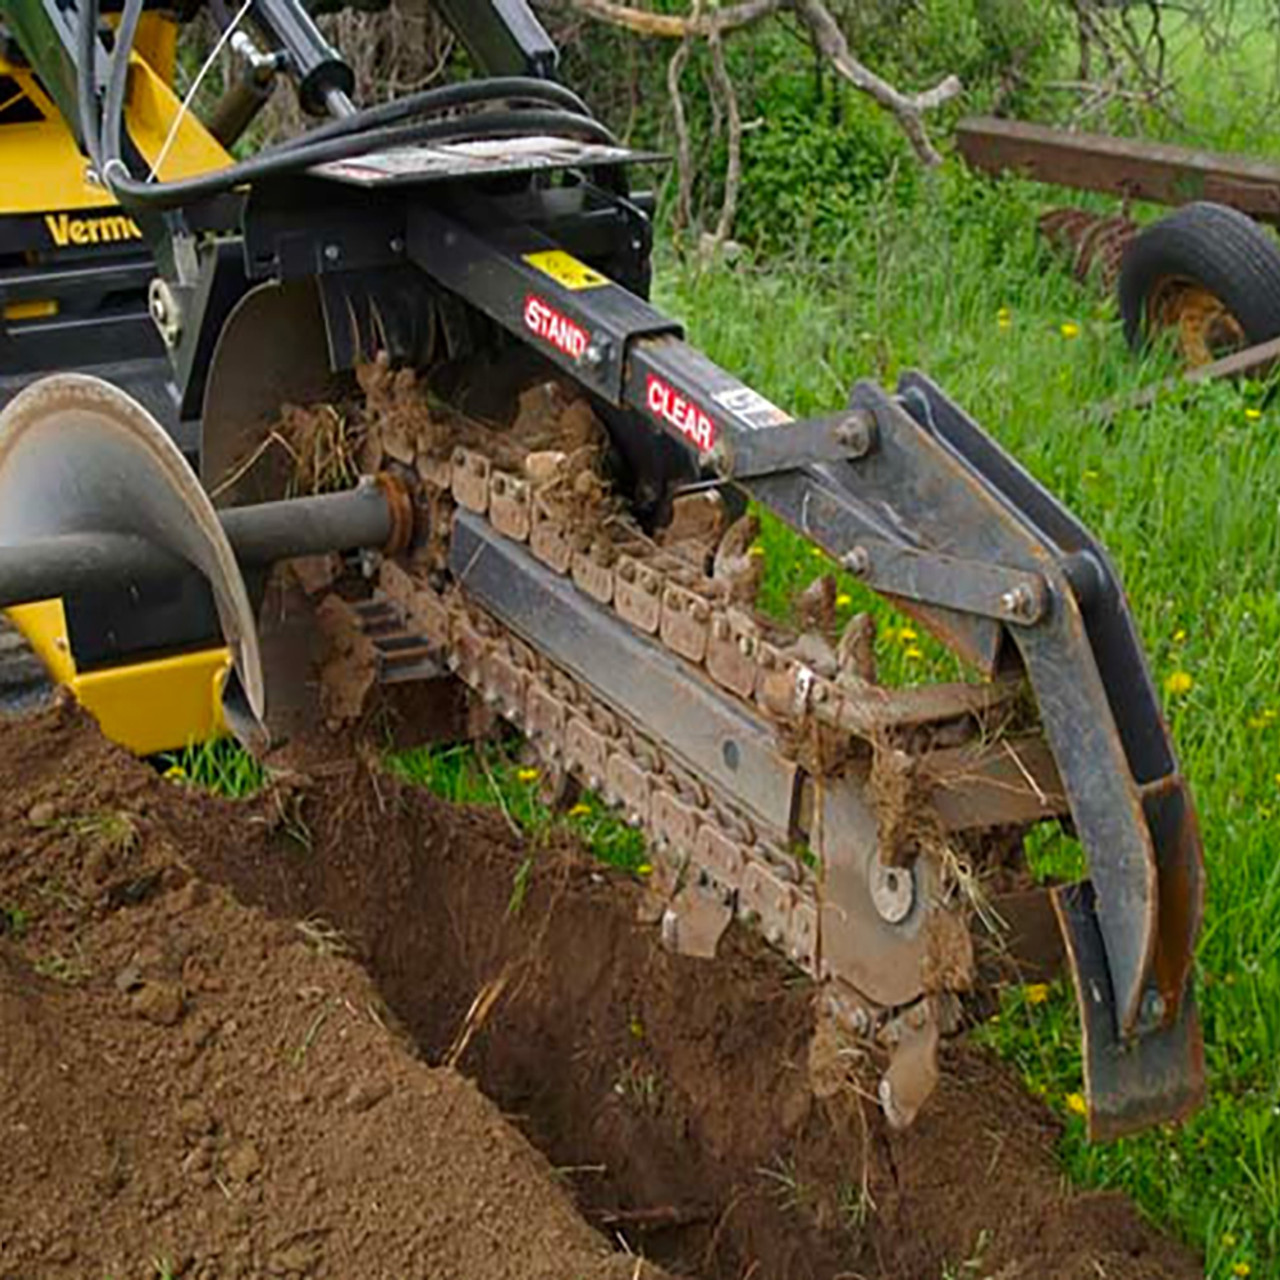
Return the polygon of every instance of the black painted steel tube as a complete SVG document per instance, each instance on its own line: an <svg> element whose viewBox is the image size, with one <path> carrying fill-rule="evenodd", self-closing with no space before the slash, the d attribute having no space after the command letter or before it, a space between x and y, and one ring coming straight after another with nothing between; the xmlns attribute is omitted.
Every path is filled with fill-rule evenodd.
<svg viewBox="0 0 1280 1280"><path fill-rule="evenodd" d="M0 609L112 586L124 587L197 572L187 561L138 535L107 533L74 533L41 538L18 545L0 547ZM262 566L290 557L386 547L392 536L393 520L387 497L379 484L362 485L344 493L291 499L219 512L223 528L242 568Z"/></svg>

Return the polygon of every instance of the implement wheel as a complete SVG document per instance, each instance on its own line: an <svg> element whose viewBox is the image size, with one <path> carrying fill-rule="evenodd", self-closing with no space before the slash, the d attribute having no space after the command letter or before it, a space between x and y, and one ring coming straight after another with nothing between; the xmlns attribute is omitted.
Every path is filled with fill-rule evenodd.
<svg viewBox="0 0 1280 1280"><path fill-rule="evenodd" d="M1199 367L1234 351L1280 336L1280 249L1256 222L1232 208L1208 203L1189 204L1144 230L1133 240L1125 253L1118 286L1120 308L1127 340L1135 350L1141 350L1165 331L1172 331L1182 357L1188 366Z"/></svg>

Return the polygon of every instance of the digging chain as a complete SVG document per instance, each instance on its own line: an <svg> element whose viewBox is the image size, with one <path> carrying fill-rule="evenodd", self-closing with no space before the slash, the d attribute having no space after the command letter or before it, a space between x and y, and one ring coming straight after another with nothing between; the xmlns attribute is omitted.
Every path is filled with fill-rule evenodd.
<svg viewBox="0 0 1280 1280"><path fill-rule="evenodd" d="M762 830L732 799L691 775L656 742L465 596L443 571L453 504L483 518L503 537L527 546L536 559L636 630L650 637L776 726L780 744L810 772L820 774L841 762L855 741L878 746L921 729L970 722L1010 700L1014 691L996 684L897 691L874 685L865 677L866 660L838 650L822 636L791 634L750 611L752 569L747 546L727 572L706 571L716 537L678 549L657 544L624 516L599 503L567 501L550 486L502 469L477 448L455 448L449 460L417 463L434 540L409 565L386 559L379 568L380 599L350 608L382 670L393 669L396 651L426 643L491 710L524 731L552 779L575 778L621 811L628 823L646 834L655 853L651 885L666 907L662 914L664 939L677 950L708 955L733 916L754 923L771 944L827 990L829 1007L860 1033L892 1016L860 996L820 955L820 890L815 872L788 844L788 831ZM399 625L387 626L389 604Z"/></svg>

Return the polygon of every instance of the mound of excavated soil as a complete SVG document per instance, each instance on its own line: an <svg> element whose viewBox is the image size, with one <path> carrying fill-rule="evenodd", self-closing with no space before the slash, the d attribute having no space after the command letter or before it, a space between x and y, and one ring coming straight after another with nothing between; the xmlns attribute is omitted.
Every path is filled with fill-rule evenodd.
<svg viewBox="0 0 1280 1280"><path fill-rule="evenodd" d="M582 1220L552 1168L468 1080L417 1060L370 978L323 927L269 918L193 872L193 858L308 860L314 853L264 839L260 817L188 795L109 747L83 719L54 713L28 725L0 727L0 902L9 926L0 943L0 1277L295 1276L626 1279L655 1273L618 1254Z"/></svg>
<svg viewBox="0 0 1280 1280"><path fill-rule="evenodd" d="M369 1277L656 1277L640 1254L676 1274L725 1280L827 1280L856 1276L1134 1279L1201 1275L1193 1256L1149 1228L1121 1198L1067 1193L1053 1157L1054 1122L996 1063L965 1047L950 1053L942 1087L909 1133L889 1133L852 1078L825 1070L808 988L752 937L730 930L714 963L669 956L636 917L638 889L561 848L520 843L495 814L452 810L352 761L315 768L310 779L251 803L223 803L163 780L109 746L80 716L62 711L0 728L0 902L10 926L0 942L0 1121L6 1172L0 1187L0 1276L153 1276L164 1259L174 1274Z"/></svg>

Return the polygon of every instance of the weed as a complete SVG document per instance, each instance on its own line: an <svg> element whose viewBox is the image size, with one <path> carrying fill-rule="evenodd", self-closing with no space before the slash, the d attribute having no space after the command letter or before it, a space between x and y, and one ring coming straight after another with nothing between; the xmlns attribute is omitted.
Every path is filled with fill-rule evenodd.
<svg viewBox="0 0 1280 1280"><path fill-rule="evenodd" d="M533 858L530 856L525 858L517 869L513 878L513 886L507 907L507 916L512 917L518 914L523 907L533 867Z"/></svg>
<svg viewBox="0 0 1280 1280"><path fill-rule="evenodd" d="M352 949L347 940L337 928L320 917L310 917L296 923L295 927L304 940L319 956L343 956L351 954Z"/></svg>
<svg viewBox="0 0 1280 1280"><path fill-rule="evenodd" d="M7 934L16 939L22 938L27 931L31 918L29 912L19 906L6 906L0 905L0 934Z"/></svg>
<svg viewBox="0 0 1280 1280"><path fill-rule="evenodd" d="M654 1071L644 1069L638 1062L629 1062L623 1068L613 1086L614 1093L634 1108L648 1115L655 1115L661 1107L661 1079Z"/></svg>
<svg viewBox="0 0 1280 1280"><path fill-rule="evenodd" d="M139 838L139 832L134 815L122 810L105 810L80 815L52 818L39 824L41 828L83 840L113 856L126 857L136 849Z"/></svg>
<svg viewBox="0 0 1280 1280"><path fill-rule="evenodd" d="M778 1155L771 1165L759 1167L757 1171L758 1175L772 1185L780 1205L785 1210L806 1210L811 1208L814 1202L814 1193L812 1188L800 1179L793 1159Z"/></svg>
<svg viewBox="0 0 1280 1280"><path fill-rule="evenodd" d="M77 985L88 977L90 970L86 960L79 946L73 945L73 955L67 955L61 952L53 952L36 960L34 964L35 971L40 975L68 985Z"/></svg>
<svg viewBox="0 0 1280 1280"><path fill-rule="evenodd" d="M189 746L180 751L163 754L156 760L165 777L177 782L194 785L229 799L247 798L260 792L270 780L267 771L251 753L232 738L220 738Z"/></svg>
<svg viewBox="0 0 1280 1280"><path fill-rule="evenodd" d="M853 1234L860 1233L865 1227L875 1209L875 1204L868 1187L864 1183L842 1182L837 1190L837 1208L840 1220L846 1230Z"/></svg>
<svg viewBox="0 0 1280 1280"><path fill-rule="evenodd" d="M982 1260L989 1243L989 1231L983 1227L979 1233L973 1252L969 1258L957 1265L944 1263L942 1270L942 1280L980 1280L984 1273Z"/></svg>
<svg viewBox="0 0 1280 1280"><path fill-rule="evenodd" d="M303 1038L293 1051L291 1057L293 1067L301 1067L305 1060L308 1053L315 1042L324 1023L332 1011L330 1002L326 1002L324 1006L317 1012L308 1026Z"/></svg>

